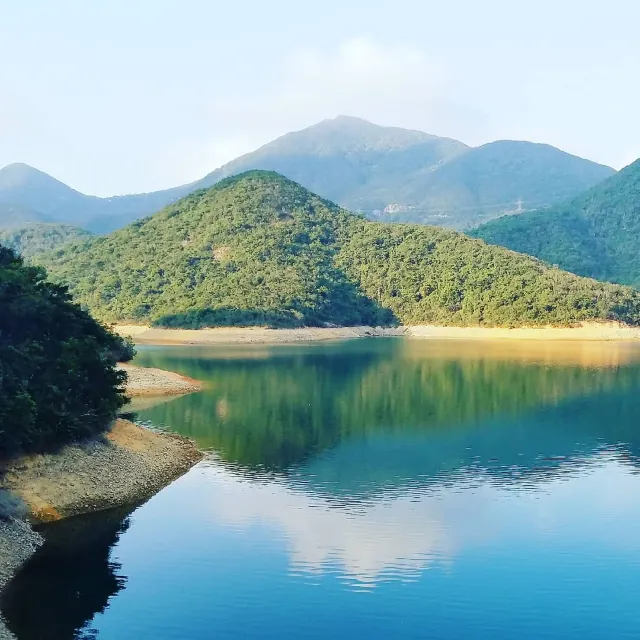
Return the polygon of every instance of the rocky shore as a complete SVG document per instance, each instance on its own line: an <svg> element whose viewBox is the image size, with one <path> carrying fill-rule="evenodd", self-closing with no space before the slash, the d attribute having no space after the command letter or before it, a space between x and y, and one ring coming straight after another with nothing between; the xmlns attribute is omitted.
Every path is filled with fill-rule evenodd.
<svg viewBox="0 0 640 640"><path fill-rule="evenodd" d="M23 457L5 467L2 487L21 499L28 509L28 520L33 523L42 523L89 512L93 512L135 502L150 496L184 473L200 460L202 455L191 441L176 435L155 433L125 420L117 420L105 437L67 446L57 453Z"/></svg>
<svg viewBox="0 0 640 640"><path fill-rule="evenodd" d="M151 496L187 471L201 459L202 455L192 441L176 435L152 432L125 420L117 420L110 431L103 437L68 446L54 454L26 456L3 466L0 488L19 498L26 508L26 520L16 518L0 521L0 591L26 559L35 551L41 542L40 536L30 528L29 523L36 524L138 502ZM12 637L0 619L0 640Z"/></svg>
<svg viewBox="0 0 640 640"><path fill-rule="evenodd" d="M201 459L202 455L193 442L178 435L154 432L119 418L104 436L68 446L53 454L25 456L0 465L0 497L8 496L19 505L15 513L0 513L0 593L19 567L37 550L43 538L29 526L139 502L151 496L187 471ZM126 392L129 397L178 395L200 390L201 386L197 381L169 372L121 364L129 376ZM0 618L0 640L8 640L14 638Z"/></svg>
<svg viewBox="0 0 640 640"><path fill-rule="evenodd" d="M31 529L27 523L18 519L11 520L0 520L0 592L2 591L17 569L35 552L42 542L41 536ZM0 615L0 640L12 640L15 638L6 627Z"/></svg>
<svg viewBox="0 0 640 640"><path fill-rule="evenodd" d="M179 374L154 368L139 367L131 364L119 364L119 368L127 373L128 378L126 393L128 397L179 395L195 392L201 390L203 386L200 382Z"/></svg>

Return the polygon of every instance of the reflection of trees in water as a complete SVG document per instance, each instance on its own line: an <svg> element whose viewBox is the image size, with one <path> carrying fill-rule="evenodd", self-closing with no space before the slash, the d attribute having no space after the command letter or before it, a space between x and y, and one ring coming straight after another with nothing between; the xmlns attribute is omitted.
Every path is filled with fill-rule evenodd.
<svg viewBox="0 0 640 640"><path fill-rule="evenodd" d="M146 354L146 364L174 369L207 382L207 391L141 412L140 418L168 426L195 439L204 447L217 451L221 458L245 471L286 471L313 463L318 454L352 445L361 452L373 441L406 442L406 451L394 460L416 459L412 471L429 473L497 458L507 465L539 467L539 455L555 456L572 455L588 440L591 451L599 439L607 443L636 442L632 418L623 414L631 404L637 411L633 389L640 389L640 369L637 365L581 366L568 362L553 366L547 361L528 360L476 349L471 352L433 352L400 342L345 344L344 348L279 351L271 358L242 357L242 353L227 357L197 358L173 357L169 351ZM584 411L582 401L590 403Z"/></svg>
<svg viewBox="0 0 640 640"><path fill-rule="evenodd" d="M406 437L393 431L346 442L327 453L309 460L290 477L297 487L329 499L347 500L351 504L355 499L378 500L382 494L401 493L407 490L488 483L505 488L538 490L542 483L584 472L585 468L600 462L599 452L640 470L640 434L637 417L640 413L640 393L606 391L591 396L568 399L561 403L542 407L514 416L492 417L466 428L417 431Z"/></svg>
<svg viewBox="0 0 640 640"><path fill-rule="evenodd" d="M0 607L9 627L19 640L65 640L94 637L94 632L86 627L96 614L103 611L111 598L124 588L126 578L118 575L119 565L109 560L111 550L128 526L133 506L65 520L44 529L45 544L23 567L7 587L0 601Z"/></svg>

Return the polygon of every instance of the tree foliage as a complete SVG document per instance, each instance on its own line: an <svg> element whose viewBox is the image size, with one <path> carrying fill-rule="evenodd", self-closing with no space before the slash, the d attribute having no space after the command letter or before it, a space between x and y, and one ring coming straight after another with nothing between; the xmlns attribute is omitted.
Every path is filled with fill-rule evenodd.
<svg viewBox="0 0 640 640"><path fill-rule="evenodd" d="M100 319L189 327L262 324L277 326L425 323L500 326L569 324L585 320L619 320L636 324L640 319L640 295L629 289L587 280L546 266L538 260L485 244L456 232L422 226L373 223L339 208L277 174L257 171L228 179L210 189L195 192L154 216L105 237L74 244L40 258L57 280L69 283L76 298Z"/></svg>
<svg viewBox="0 0 640 640"><path fill-rule="evenodd" d="M42 268L27 266L9 249L0 246L0 388L0 456L4 457L22 451L38 451L104 431L124 401L122 390L125 376L114 367L116 360L131 358L131 346L93 320L89 314L72 302L65 286L49 283Z"/></svg>
<svg viewBox="0 0 640 640"><path fill-rule="evenodd" d="M489 242L536 256L549 263L578 274L608 281L640 287L640 161L637 161L610 179L592 189L582 196L559 208L500 218L477 229L471 234Z"/></svg>

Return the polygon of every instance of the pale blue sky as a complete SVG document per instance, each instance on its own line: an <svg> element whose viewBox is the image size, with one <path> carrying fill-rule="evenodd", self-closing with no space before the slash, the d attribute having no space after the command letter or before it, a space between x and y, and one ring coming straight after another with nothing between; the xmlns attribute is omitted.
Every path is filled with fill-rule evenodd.
<svg viewBox="0 0 640 640"><path fill-rule="evenodd" d="M513 0L405 0L239 1L224 3L201 0L0 0L0 165L21 161L34 165L82 191L102 195L153 190L197 179L221 164L284 133L342 113L366 118L381 124L415 128L477 144L501 138L527 139L553 144L571 152L619 168L640 156L640 127L638 123L640 51L640 3L630 0L539 0L524 3Z"/></svg>

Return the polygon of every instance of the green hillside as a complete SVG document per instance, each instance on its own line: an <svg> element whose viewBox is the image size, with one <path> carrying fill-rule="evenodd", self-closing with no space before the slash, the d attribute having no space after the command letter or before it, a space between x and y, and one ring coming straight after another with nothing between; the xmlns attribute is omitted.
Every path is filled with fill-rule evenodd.
<svg viewBox="0 0 640 640"><path fill-rule="evenodd" d="M43 223L41 224L32 224L0 231L0 244L10 248L25 258L31 258L36 254L50 251L73 240L78 240L89 237L90 233L82 229L62 224Z"/></svg>
<svg viewBox="0 0 640 640"><path fill-rule="evenodd" d="M429 323L472 325L566 324L591 319L619 319L633 324L640 322L640 293L626 288L594 282L547 266L532 258L490 246L453 231L416 225L392 225L371 222L344 210L275 173L256 171L225 180L211 189L195 192L158 214L105 237L94 238L39 257L55 278L69 283L77 299L101 320L151 322L165 326L201 326L265 324L275 326Z"/></svg>
<svg viewBox="0 0 640 640"><path fill-rule="evenodd" d="M536 256L549 263L578 274L598 279L640 287L640 159L614 176L562 207L502 218L484 225L472 234L493 244L505 246L518 251Z"/></svg>

